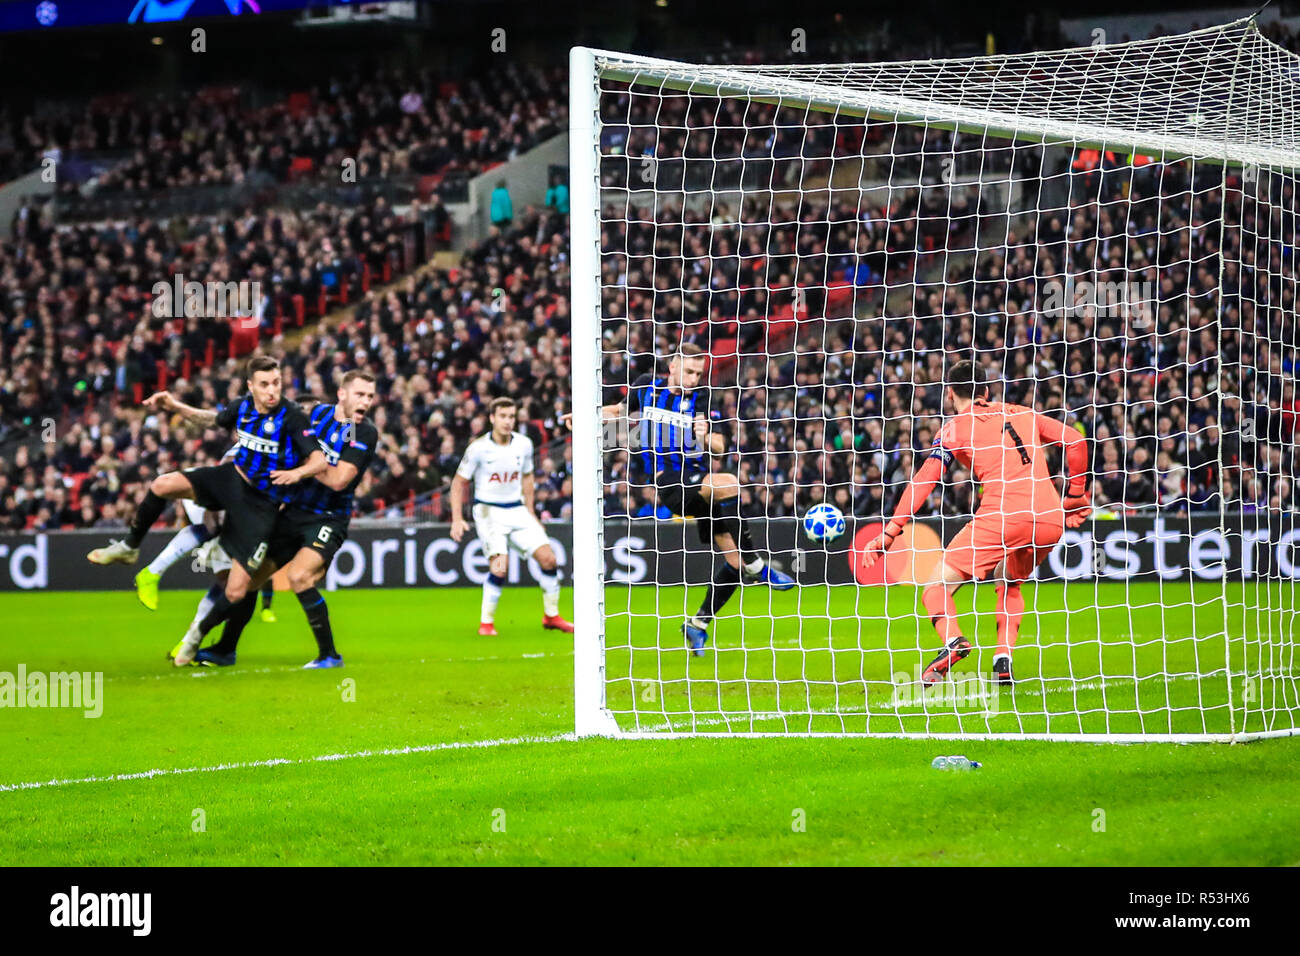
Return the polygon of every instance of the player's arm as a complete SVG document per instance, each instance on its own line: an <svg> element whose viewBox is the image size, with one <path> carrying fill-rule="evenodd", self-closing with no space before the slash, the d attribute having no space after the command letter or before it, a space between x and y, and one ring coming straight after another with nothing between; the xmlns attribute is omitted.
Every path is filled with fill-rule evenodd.
<svg viewBox="0 0 1300 956"><path fill-rule="evenodd" d="M318 476L329 468L328 462L324 455L317 447L303 464L293 469L283 470L276 470L271 472L272 483L276 485L294 484L309 478Z"/></svg>
<svg viewBox="0 0 1300 956"><path fill-rule="evenodd" d="M377 430L372 427L363 425L343 447L338 464L328 466L316 479L334 491L343 491L356 480L358 475L367 469L374 457L377 446Z"/></svg>
<svg viewBox="0 0 1300 956"><path fill-rule="evenodd" d="M726 439L724 435L711 429L710 420L702 416L697 416L694 421L694 429L695 435L701 447L706 448L714 455L720 456L726 454Z"/></svg>
<svg viewBox="0 0 1300 956"><path fill-rule="evenodd" d="M200 409L180 401L169 391L162 391L152 395L141 403L147 408L154 411L164 411L177 413L187 420L206 427L216 424L218 419L218 411L209 409Z"/></svg>
<svg viewBox="0 0 1300 956"><path fill-rule="evenodd" d="M1092 511L1087 439L1078 431L1051 417L1036 412L1038 433L1041 441L1063 446L1067 470L1067 478L1063 505L1066 516L1066 527L1079 527Z"/></svg>
<svg viewBox="0 0 1300 956"><path fill-rule="evenodd" d="M467 450L455 473L451 485L451 535L456 544L461 541L468 529L468 523L464 518L464 507L478 463L474 451L475 446L471 445Z"/></svg>
<svg viewBox="0 0 1300 956"><path fill-rule="evenodd" d="M912 478L900 498L893 515L876 538L867 544L863 553L863 563L865 567L871 567L889 547L928 498L937 483L942 479L954 459L950 451L937 442L931 454Z"/></svg>
<svg viewBox="0 0 1300 956"><path fill-rule="evenodd" d="M535 485L535 479L533 473L527 473L521 477L521 488L524 504L529 515L535 515L534 501Z"/></svg>
<svg viewBox="0 0 1300 956"><path fill-rule="evenodd" d="M451 486L451 535L454 541L459 543L468 529L468 523L464 520L463 511L467 493L471 485L470 479L456 474L453 478Z"/></svg>
<svg viewBox="0 0 1300 956"><path fill-rule="evenodd" d="M297 453L302 462L298 467L286 470L276 470L271 472L272 483L276 485L294 484L322 473L329 467L328 462L320 448L316 435L307 417L296 404L292 404L285 416L285 434Z"/></svg>

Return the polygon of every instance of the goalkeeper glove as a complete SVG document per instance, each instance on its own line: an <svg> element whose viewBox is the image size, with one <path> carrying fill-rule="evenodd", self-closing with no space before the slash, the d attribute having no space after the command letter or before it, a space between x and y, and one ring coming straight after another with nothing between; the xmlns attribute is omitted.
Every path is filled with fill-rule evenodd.
<svg viewBox="0 0 1300 956"><path fill-rule="evenodd" d="M1078 528L1090 515L1092 510L1090 490L1086 489L1078 494L1067 493L1063 501L1063 507L1065 514L1065 526L1069 528Z"/></svg>
<svg viewBox="0 0 1300 956"><path fill-rule="evenodd" d="M866 545L863 551L862 564L864 569L872 567L892 544L902 529L895 521L890 521L879 534Z"/></svg>

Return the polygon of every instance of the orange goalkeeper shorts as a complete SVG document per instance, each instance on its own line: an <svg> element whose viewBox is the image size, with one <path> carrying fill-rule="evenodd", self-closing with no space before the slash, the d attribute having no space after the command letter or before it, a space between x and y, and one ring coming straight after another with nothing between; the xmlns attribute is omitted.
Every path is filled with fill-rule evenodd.
<svg viewBox="0 0 1300 956"><path fill-rule="evenodd" d="M1001 563L1005 562L1003 577L1010 581L1022 581L1029 578L1061 538L1064 528L1063 513L1019 516L1007 516L1000 513L977 514L956 536L944 551L943 561L947 566L966 573L976 580L983 580Z"/></svg>

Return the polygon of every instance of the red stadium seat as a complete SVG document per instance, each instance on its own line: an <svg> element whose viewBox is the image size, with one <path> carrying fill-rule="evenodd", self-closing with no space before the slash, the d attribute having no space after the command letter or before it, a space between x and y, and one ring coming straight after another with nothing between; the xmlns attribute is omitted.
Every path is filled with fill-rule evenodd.
<svg viewBox="0 0 1300 956"><path fill-rule="evenodd" d="M300 328L304 325L305 319L305 297L301 294L294 294L292 298L294 308L296 325Z"/></svg>
<svg viewBox="0 0 1300 956"><path fill-rule="evenodd" d="M826 318L841 318L850 317L853 313L854 286L846 284L838 284L827 287L826 302Z"/></svg>
<svg viewBox="0 0 1300 956"><path fill-rule="evenodd" d="M296 92L290 94L287 101L288 112L295 118L299 118L303 116L310 110L311 102L311 97L309 93L303 92Z"/></svg>
<svg viewBox="0 0 1300 956"><path fill-rule="evenodd" d="M230 319L232 333L230 341L230 356L236 358L251 353L257 349L260 336L259 324L255 322L247 322L238 318Z"/></svg>

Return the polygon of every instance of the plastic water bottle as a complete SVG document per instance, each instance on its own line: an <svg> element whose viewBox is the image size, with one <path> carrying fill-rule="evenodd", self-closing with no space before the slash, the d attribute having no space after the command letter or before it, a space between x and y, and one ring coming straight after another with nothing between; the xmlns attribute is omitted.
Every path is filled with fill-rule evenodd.
<svg viewBox="0 0 1300 956"><path fill-rule="evenodd" d="M932 764L933 769L948 770L969 770L981 767L979 762L972 761L963 755L954 755L952 756L940 756L933 759Z"/></svg>

